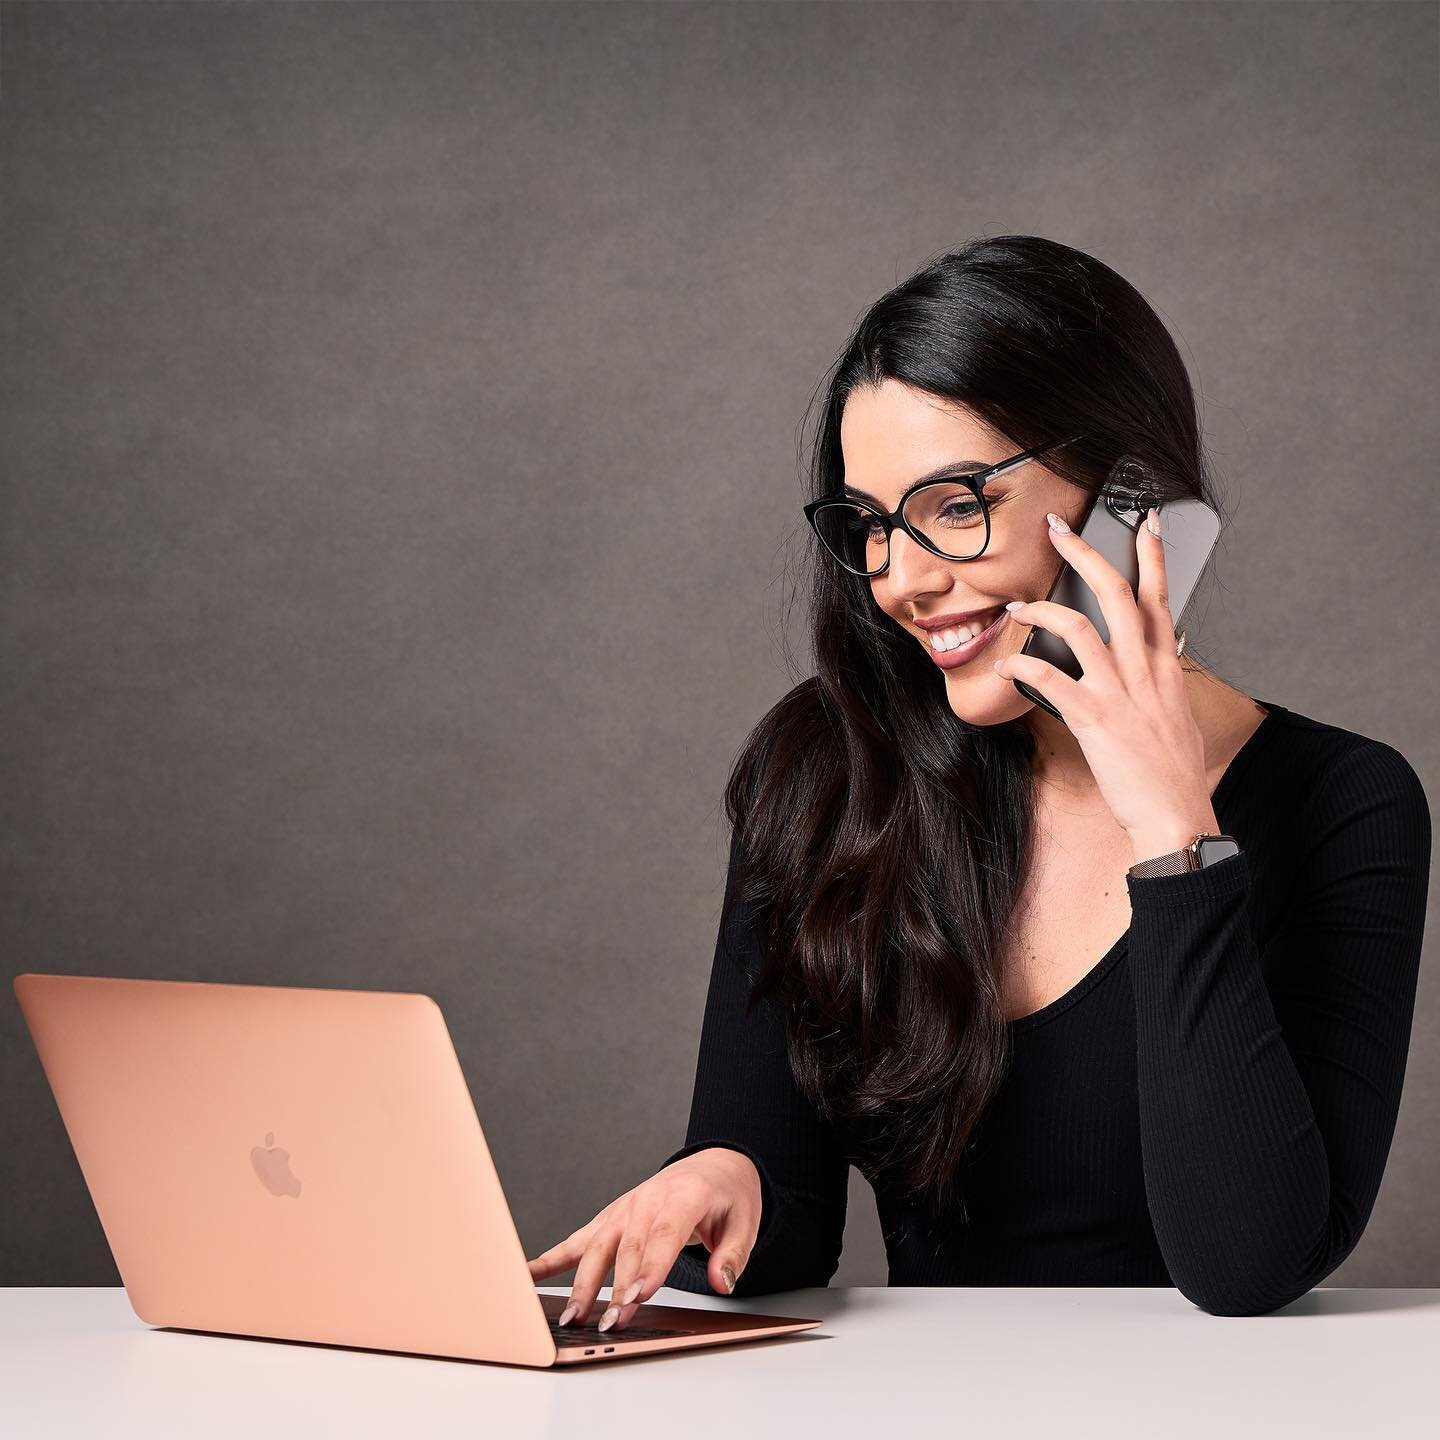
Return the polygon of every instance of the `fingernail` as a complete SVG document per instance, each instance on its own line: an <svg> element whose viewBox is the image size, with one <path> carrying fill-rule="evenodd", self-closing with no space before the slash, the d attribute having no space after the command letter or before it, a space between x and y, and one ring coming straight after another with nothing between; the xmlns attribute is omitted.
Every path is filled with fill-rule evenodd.
<svg viewBox="0 0 1440 1440"><path fill-rule="evenodd" d="M558 1323L561 1325L565 1325L578 1313L579 1309L578 1303L572 1300L565 1308L560 1317Z"/></svg>
<svg viewBox="0 0 1440 1440"><path fill-rule="evenodd" d="M613 1325L619 1314L619 1308L613 1304L606 1310L599 1323L598 1328L602 1331L607 1330Z"/></svg>
<svg viewBox="0 0 1440 1440"><path fill-rule="evenodd" d="M622 1299L622 1304L629 1304L633 1302L642 1289L643 1280L636 1280L627 1290Z"/></svg>
<svg viewBox="0 0 1440 1440"><path fill-rule="evenodd" d="M1151 534L1158 536L1161 532L1161 528L1159 511L1157 507L1151 507L1147 514L1147 526Z"/></svg>
<svg viewBox="0 0 1440 1440"><path fill-rule="evenodd" d="M727 1264L722 1267L722 1276L727 1288L727 1293L733 1293L736 1282L736 1278L731 1267Z"/></svg>
<svg viewBox="0 0 1440 1440"><path fill-rule="evenodd" d="M1058 533L1070 533L1070 528L1063 518L1053 513L1047 512L1047 519L1052 529Z"/></svg>
<svg viewBox="0 0 1440 1440"><path fill-rule="evenodd" d="M1006 604L1004 608L1009 612L1022 607L1026 602L1016 600Z"/></svg>

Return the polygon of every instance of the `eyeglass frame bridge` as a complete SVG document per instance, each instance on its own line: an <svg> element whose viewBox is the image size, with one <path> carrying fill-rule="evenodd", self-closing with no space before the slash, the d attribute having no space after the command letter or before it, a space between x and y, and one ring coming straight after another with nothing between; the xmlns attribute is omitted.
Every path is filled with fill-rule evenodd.
<svg viewBox="0 0 1440 1440"><path fill-rule="evenodd" d="M983 493L985 485L996 476L1064 445L1077 443L1087 437L1083 433L1064 440L1054 441L1027 450L980 471L944 476L915 487L906 493L895 511L887 512L863 499L843 496L840 491L812 500L803 506L803 513L821 546L822 550L850 573L871 580L884 573L890 563L890 540L894 530L899 528L918 544L939 558L955 563L968 563L983 557L992 537L989 503ZM930 487L961 482L972 490L980 506L985 527L985 539L975 555L961 558L945 554L909 525L901 513L911 498ZM823 508L840 504L856 506L874 515L885 529L886 561L874 572L858 570L836 556L820 534L814 518Z"/></svg>

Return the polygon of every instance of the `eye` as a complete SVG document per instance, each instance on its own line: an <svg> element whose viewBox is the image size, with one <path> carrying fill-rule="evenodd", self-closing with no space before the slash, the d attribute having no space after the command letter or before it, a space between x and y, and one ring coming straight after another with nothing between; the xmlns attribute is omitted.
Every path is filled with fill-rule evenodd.
<svg viewBox="0 0 1440 1440"><path fill-rule="evenodd" d="M847 536L865 541L879 541L883 536L883 527L878 519L867 511L855 507L842 512L844 529Z"/></svg>
<svg viewBox="0 0 1440 1440"><path fill-rule="evenodd" d="M962 498L954 498L944 503L937 512L937 519L945 522L962 524L978 520L981 508L972 496Z"/></svg>

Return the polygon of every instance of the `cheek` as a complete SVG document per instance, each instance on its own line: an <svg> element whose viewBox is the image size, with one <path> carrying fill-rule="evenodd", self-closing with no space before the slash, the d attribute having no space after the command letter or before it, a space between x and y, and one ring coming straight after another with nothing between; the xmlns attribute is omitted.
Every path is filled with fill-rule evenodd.
<svg viewBox="0 0 1440 1440"><path fill-rule="evenodd" d="M876 578L869 581L872 598L877 608L899 622L903 622L903 607L898 604L890 594L888 588L883 582L883 578Z"/></svg>

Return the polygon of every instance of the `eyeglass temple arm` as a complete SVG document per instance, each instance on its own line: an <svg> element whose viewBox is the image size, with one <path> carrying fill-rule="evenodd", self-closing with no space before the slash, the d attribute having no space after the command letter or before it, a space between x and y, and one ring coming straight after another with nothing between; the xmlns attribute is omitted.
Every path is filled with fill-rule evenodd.
<svg viewBox="0 0 1440 1440"><path fill-rule="evenodd" d="M985 481L1031 460L1051 450L1083 440L1087 436L1083 433L1064 440L1051 442L1036 447L986 470L969 475L958 477L972 484L976 481ZM826 495L810 502L804 507L807 512L827 502L835 500L836 496Z"/></svg>
<svg viewBox="0 0 1440 1440"><path fill-rule="evenodd" d="M1004 472L1029 461L1043 454L1066 445L1076 443L1086 437L1083 433L1060 441L1048 442L1025 452L983 473L987 478ZM979 478L978 475L970 478Z"/></svg>

